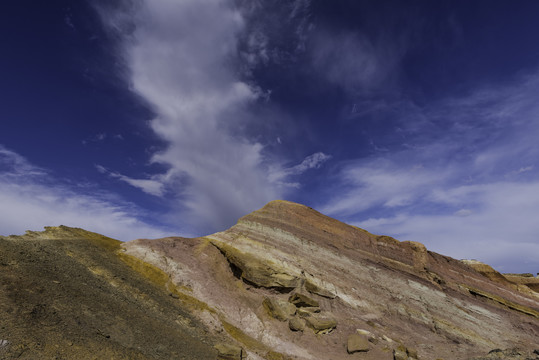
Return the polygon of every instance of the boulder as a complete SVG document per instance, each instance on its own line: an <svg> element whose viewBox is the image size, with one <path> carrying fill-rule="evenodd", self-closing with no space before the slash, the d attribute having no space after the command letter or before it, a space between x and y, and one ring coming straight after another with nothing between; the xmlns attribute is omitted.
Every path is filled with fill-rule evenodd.
<svg viewBox="0 0 539 360"><path fill-rule="evenodd" d="M331 291L321 287L310 280L306 280L305 283L305 288L308 292L324 297L331 299L333 299L337 296Z"/></svg>
<svg viewBox="0 0 539 360"><path fill-rule="evenodd" d="M408 348L406 349L407 353L407 354L410 359L418 359L418 355L416 350L415 349Z"/></svg>
<svg viewBox="0 0 539 360"><path fill-rule="evenodd" d="M241 347L234 345L223 343L219 343L213 347L218 351L218 355L217 359L222 360L242 360L246 355Z"/></svg>
<svg viewBox="0 0 539 360"><path fill-rule="evenodd" d="M299 293L295 293L290 296L289 301L289 302L293 304L297 307L319 307L319 302L303 294Z"/></svg>
<svg viewBox="0 0 539 360"><path fill-rule="evenodd" d="M290 330L295 331L303 331L305 328L305 323L306 323L304 319L298 317L294 317L289 320L289 326Z"/></svg>
<svg viewBox="0 0 539 360"><path fill-rule="evenodd" d="M393 351L393 354L394 360L417 360L418 358L417 351L413 349L405 347L405 346L401 344L401 345L397 346L399 347Z"/></svg>
<svg viewBox="0 0 539 360"><path fill-rule="evenodd" d="M357 334L353 334L348 337L347 342L347 352L350 354L357 352L365 352L369 351L369 342L367 337L363 335Z"/></svg>
<svg viewBox="0 0 539 360"><path fill-rule="evenodd" d="M406 350L406 348L402 345L401 344L398 348L393 350L393 360L408 360L408 356Z"/></svg>
<svg viewBox="0 0 539 360"><path fill-rule="evenodd" d="M229 245L215 241L211 243L217 247L226 258L233 268L233 271L242 279L258 287L270 288L274 288L279 290L288 292L300 285L300 279L294 275L290 274L283 267L268 259L265 259L254 254L243 252Z"/></svg>
<svg viewBox="0 0 539 360"><path fill-rule="evenodd" d="M376 344L380 341L379 340L374 334L367 330L361 329L356 329L357 334L361 335L367 338L370 343Z"/></svg>
<svg viewBox="0 0 539 360"><path fill-rule="evenodd" d="M286 321L293 316L296 312L296 307L292 304L284 300L274 299L266 297L263 302L263 305L267 312L270 316L277 319L281 321Z"/></svg>
<svg viewBox="0 0 539 360"><path fill-rule="evenodd" d="M312 329L316 334L325 334L329 333L335 329L337 325L337 321L333 317L325 315L317 314L313 314L313 315L305 318L306 323L308 327Z"/></svg>
<svg viewBox="0 0 539 360"><path fill-rule="evenodd" d="M302 307L297 309L297 314L301 317L306 317L311 316L311 315L316 313L320 313L320 308L316 307Z"/></svg>

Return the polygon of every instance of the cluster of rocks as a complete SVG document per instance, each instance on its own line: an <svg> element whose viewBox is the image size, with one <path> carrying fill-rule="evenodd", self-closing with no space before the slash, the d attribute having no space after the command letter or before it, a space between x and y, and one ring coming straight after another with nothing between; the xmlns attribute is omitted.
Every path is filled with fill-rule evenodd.
<svg viewBox="0 0 539 360"><path fill-rule="evenodd" d="M398 348L393 351L393 354L394 360L414 360L418 359L418 356L416 351L412 349L406 348L405 346L401 345Z"/></svg>
<svg viewBox="0 0 539 360"><path fill-rule="evenodd" d="M504 349L506 350L498 349L494 349L489 352L486 356L475 357L469 360L539 360L539 349L537 349L532 352L523 351L518 349Z"/></svg>
<svg viewBox="0 0 539 360"><path fill-rule="evenodd" d="M289 296L288 300L269 297L264 297L263 306L266 311L271 317L283 322L287 321L290 331L303 331L309 327L315 334L322 335L331 333L337 327L337 322L331 313L321 310L319 302L305 294L297 292ZM372 345L379 343L379 338L367 330L357 329L356 333L349 335L347 339L346 348L348 354L353 354L359 352L368 352ZM393 352L394 360L414 360L418 359L417 352L400 344Z"/></svg>
<svg viewBox="0 0 539 360"><path fill-rule="evenodd" d="M294 293L287 299L289 301L267 297L263 300L263 306L271 317L281 321L288 321L289 328L293 331L303 331L307 327L317 334L328 334L336 328L337 322L330 313L321 311L318 301L317 301L306 295L301 293Z"/></svg>
<svg viewBox="0 0 539 360"><path fill-rule="evenodd" d="M517 349L494 349L484 356L475 357L468 360L539 360L539 348L532 352L528 352ZM365 352L369 351L370 347L369 343L377 343L378 339L369 331L358 329L356 334L353 334L348 337L347 346L348 353L351 354L358 352ZM239 346L227 344L217 344L215 347L218 352L218 360L241 360L246 358L246 352ZM408 348L401 344L397 348L393 350L393 360L418 360L417 352L413 349ZM276 315L280 317L273 316L282 321L286 312L284 313L279 311L275 312L266 307L271 301L267 301L264 305L271 315ZM290 309L292 308L284 304L293 304L283 301L281 305ZM289 321L298 318L292 316Z"/></svg>

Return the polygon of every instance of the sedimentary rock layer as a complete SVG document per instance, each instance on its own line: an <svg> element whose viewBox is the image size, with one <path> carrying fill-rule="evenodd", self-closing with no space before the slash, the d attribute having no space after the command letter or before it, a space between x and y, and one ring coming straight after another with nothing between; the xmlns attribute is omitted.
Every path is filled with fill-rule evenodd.
<svg viewBox="0 0 539 360"><path fill-rule="evenodd" d="M141 239L123 243L83 230L64 227L48 228L43 232L29 232L24 236L0 237L0 358L51 358L210 359L370 359L375 360L414 359L451 359L490 358L518 352L532 357L539 337L539 295L528 286L498 273L487 265L472 261L464 262L428 251L422 244L376 235L325 216L310 208L286 201L275 201L241 219L230 229L209 236L191 239L176 237L153 240ZM492 349L518 349L500 350L487 355Z"/></svg>
<svg viewBox="0 0 539 360"><path fill-rule="evenodd" d="M428 251L421 243L401 242L386 236L378 236L323 215L305 206L283 201L276 201L240 219L230 230L197 239L170 238L158 240L139 240L124 244L125 253L153 264L171 276L173 282L216 312L203 311L198 315L217 331L226 330L220 319L242 330L242 336L230 335L252 352L250 356L266 358L269 350L297 359L348 359L347 338L358 331L367 331L372 339L369 350L360 352L363 359L392 359L400 345L424 359L463 359L487 353L494 348L533 347L539 334L537 311L539 307L537 293L521 291L510 281L496 281L463 262ZM309 312L296 300L303 295L314 301L318 312ZM295 303L296 312L293 316L287 308L267 311L270 299L272 304ZM247 344L253 339L257 345L251 348Z"/></svg>

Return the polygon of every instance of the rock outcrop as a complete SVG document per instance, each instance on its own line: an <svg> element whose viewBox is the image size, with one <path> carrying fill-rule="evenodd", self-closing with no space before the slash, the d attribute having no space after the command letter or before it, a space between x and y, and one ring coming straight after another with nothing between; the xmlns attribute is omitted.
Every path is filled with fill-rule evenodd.
<svg viewBox="0 0 539 360"><path fill-rule="evenodd" d="M393 359L396 360L417 360L418 356L416 351L412 349L409 349L402 345L400 345L394 350L393 351Z"/></svg>
<svg viewBox="0 0 539 360"><path fill-rule="evenodd" d="M312 315L305 317L306 324L313 330L315 334L327 334L333 331L337 326L337 320L333 316L325 314L317 313L313 313Z"/></svg>
<svg viewBox="0 0 539 360"><path fill-rule="evenodd" d="M297 307L309 308L311 307L318 308L319 306L319 302L303 294L299 293L294 293L296 294L291 295L289 299L289 302L293 304Z"/></svg>
<svg viewBox="0 0 539 360"><path fill-rule="evenodd" d="M308 207L285 201L275 201L241 219L231 229L204 237L191 239L176 237L153 240L141 239L123 243L78 229L52 228L18 237L0 237L1 284L0 299L0 357L13 358L41 354L69 357L80 351L78 358L104 357L213 359L217 358L272 359L351 359L357 357L374 360L409 359L466 359L483 356L493 349L517 349L524 353L532 353L539 337L539 299L534 291L486 266L457 260L428 251L422 244L375 235L323 215ZM53 338L70 340L73 344L57 342L59 351L37 344L52 343ZM84 295L79 311L71 300L80 298ZM82 351L80 345L87 336L88 348ZM56 292L48 291L59 284L66 284ZM176 347L167 345L180 338ZM37 277L45 269L45 277ZM72 311L74 320L67 320Z"/></svg>
<svg viewBox="0 0 539 360"><path fill-rule="evenodd" d="M504 277L509 281L522 287L523 286L539 294L539 275L534 277L531 273L529 274L503 274Z"/></svg>
<svg viewBox="0 0 539 360"><path fill-rule="evenodd" d="M243 349L240 347L235 345L227 344L218 344L213 347L218 351L217 358L219 360L241 360L245 358Z"/></svg>
<svg viewBox="0 0 539 360"><path fill-rule="evenodd" d="M347 352L350 354L357 352L365 352L369 351L369 347L370 347L368 339L366 336L357 334L353 334L348 337L347 342Z"/></svg>
<svg viewBox="0 0 539 360"><path fill-rule="evenodd" d="M283 300L268 298L264 298L263 304L269 315L281 321L287 321L296 314L297 309L295 305L289 302Z"/></svg>

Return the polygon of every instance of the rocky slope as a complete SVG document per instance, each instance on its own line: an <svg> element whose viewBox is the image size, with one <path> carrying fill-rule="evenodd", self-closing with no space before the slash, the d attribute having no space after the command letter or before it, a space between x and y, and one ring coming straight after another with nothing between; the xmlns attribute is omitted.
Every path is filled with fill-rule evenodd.
<svg viewBox="0 0 539 360"><path fill-rule="evenodd" d="M235 359L472 359L539 359L539 318L539 294L523 283L515 283L484 264L460 261L428 251L422 244L375 235L325 216L308 207L284 201L275 201L241 219L229 230L205 237L190 239L174 237L154 240L141 239L122 244L79 229L53 228L19 237L0 238L0 269L2 290L0 294L0 356L4 352L8 358L29 358L41 352L67 358L91 358L96 351L112 356L95 356L99 358L138 358Z"/></svg>
<svg viewBox="0 0 539 360"><path fill-rule="evenodd" d="M51 227L42 232L28 232L23 236L0 237L0 359L215 359L217 352L212 346L220 339L204 333L204 326L164 288L158 278L150 279L133 270L118 255L121 242L85 230L62 227Z"/></svg>

